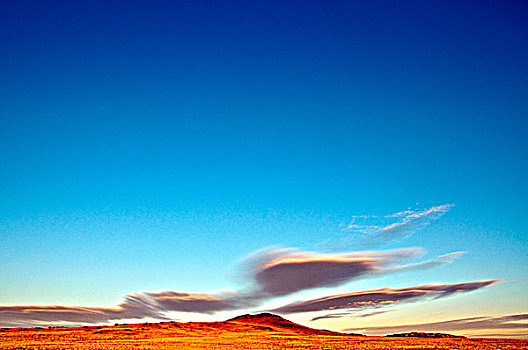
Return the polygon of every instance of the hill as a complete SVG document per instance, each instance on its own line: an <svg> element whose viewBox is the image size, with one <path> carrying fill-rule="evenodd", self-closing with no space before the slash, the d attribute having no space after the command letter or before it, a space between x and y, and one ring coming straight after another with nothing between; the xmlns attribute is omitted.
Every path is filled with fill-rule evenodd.
<svg viewBox="0 0 528 350"><path fill-rule="evenodd" d="M267 326L274 330L294 332L299 334L308 335L322 335L345 336L363 336L360 334L353 334L343 333L321 329L316 329L297 324L274 314L268 313L262 313L254 315L247 314L230 319L224 322L242 323L254 325Z"/></svg>

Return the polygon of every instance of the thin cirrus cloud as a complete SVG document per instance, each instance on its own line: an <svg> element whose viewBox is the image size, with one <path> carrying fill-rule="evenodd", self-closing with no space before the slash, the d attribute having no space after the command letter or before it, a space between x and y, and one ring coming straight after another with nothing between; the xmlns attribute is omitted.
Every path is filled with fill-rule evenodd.
<svg viewBox="0 0 528 350"><path fill-rule="evenodd" d="M368 327L358 328L347 328L342 331L363 331L372 334L383 334L415 331L428 332L447 332L480 331L484 330L493 331L484 334L490 336L528 336L528 314L517 314L505 316L483 316L428 323L406 325L394 326Z"/></svg>
<svg viewBox="0 0 528 350"><path fill-rule="evenodd" d="M342 312L344 313L332 313L320 316L315 317L310 320L310 321L314 321L324 319L330 319L341 318L347 316L348 316L352 313L346 312Z"/></svg>
<svg viewBox="0 0 528 350"><path fill-rule="evenodd" d="M125 295L123 301L115 307L23 306L10 306L0 307L0 325L6 326L54 323L58 322L73 323L97 323L128 319L140 319L144 318L167 319L169 312L179 312L213 314L217 312L244 309L256 306L267 300L315 288L340 286L351 281L382 274L393 273L420 268L435 267L442 263L449 263L457 257L458 253L447 259L442 256L421 262L406 265L401 262L418 258L425 253L420 247L382 251L371 251L337 254L324 254L313 252L304 252L293 249L267 249L256 252L243 261L244 275L251 287L241 291L223 292L208 292L202 293L170 290L137 292Z"/></svg>
<svg viewBox="0 0 528 350"><path fill-rule="evenodd" d="M445 204L443 205L435 206L428 209L420 210L406 210L393 214L383 216L367 215L356 216L352 217L352 221L344 228L345 231L361 235L361 245L369 247L378 246L385 243L401 239L410 236L420 228L429 225L443 216L455 205L451 204ZM342 246L350 245L357 237L353 236L339 239L337 243Z"/></svg>
<svg viewBox="0 0 528 350"><path fill-rule="evenodd" d="M398 265L389 267L384 273L391 273L400 271L417 270L423 270L438 267L447 264L453 263L456 259L465 254L465 252L452 252L445 254L437 256L439 257L429 259L424 261L417 262L403 265Z"/></svg>
<svg viewBox="0 0 528 350"><path fill-rule="evenodd" d="M426 285L395 289L391 288L387 288L350 293L335 295L304 301L292 303L270 311L285 314L345 309L343 310L373 308L396 304L404 302L426 300L426 299L443 297L458 293L463 293L472 291L489 286L499 281L497 280L488 280L449 284L442 284Z"/></svg>

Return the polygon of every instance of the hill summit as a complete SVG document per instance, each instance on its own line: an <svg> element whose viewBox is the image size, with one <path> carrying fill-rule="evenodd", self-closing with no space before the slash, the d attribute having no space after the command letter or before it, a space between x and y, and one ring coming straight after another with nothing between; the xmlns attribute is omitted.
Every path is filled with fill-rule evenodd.
<svg viewBox="0 0 528 350"><path fill-rule="evenodd" d="M260 313L258 314L247 314L235 317L226 321L231 322L237 322L256 323L260 324L281 325L296 325L296 324L278 315L270 313Z"/></svg>

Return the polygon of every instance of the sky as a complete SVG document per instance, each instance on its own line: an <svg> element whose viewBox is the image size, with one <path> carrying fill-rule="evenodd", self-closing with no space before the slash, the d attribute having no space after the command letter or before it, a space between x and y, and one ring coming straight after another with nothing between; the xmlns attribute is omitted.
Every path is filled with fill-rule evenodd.
<svg viewBox="0 0 528 350"><path fill-rule="evenodd" d="M0 327L99 324L119 322L222 320L245 313L270 311L311 327L375 335L411 331L436 331L472 336L528 338L528 45L528 3L522 0L458 1L285 1L155 1L3 1L0 5L1 76L0 85Z"/></svg>

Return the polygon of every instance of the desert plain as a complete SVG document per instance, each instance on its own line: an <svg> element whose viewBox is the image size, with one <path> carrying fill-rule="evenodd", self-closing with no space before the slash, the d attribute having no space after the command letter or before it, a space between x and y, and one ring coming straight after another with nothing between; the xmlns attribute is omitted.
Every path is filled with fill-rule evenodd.
<svg viewBox="0 0 528 350"><path fill-rule="evenodd" d="M128 324L108 326L8 328L0 329L0 349L215 349L410 349L490 349L528 349L528 340L513 339L446 337L447 338L361 336L315 329L296 324L279 317L264 317L242 316L237 318L220 322L171 322Z"/></svg>

